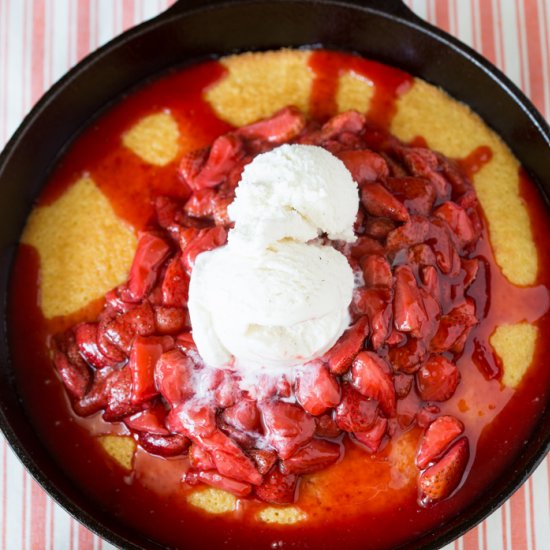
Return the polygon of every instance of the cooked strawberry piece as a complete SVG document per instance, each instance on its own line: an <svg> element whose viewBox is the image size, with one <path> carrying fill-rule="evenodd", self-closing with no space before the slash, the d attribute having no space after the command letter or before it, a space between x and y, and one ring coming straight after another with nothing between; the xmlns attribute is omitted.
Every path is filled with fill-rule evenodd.
<svg viewBox="0 0 550 550"><path fill-rule="evenodd" d="M272 450L262 449L253 449L247 452L251 457L255 463L258 470L261 475L267 474L275 464L278 458L276 452Z"/></svg>
<svg viewBox="0 0 550 550"><path fill-rule="evenodd" d="M276 450L282 459L285 459L292 455L298 448L309 441L313 436L315 429L315 422L312 416L308 414L299 406L294 404L277 401L268 401L260 404L263 425L267 442Z"/></svg>
<svg viewBox="0 0 550 550"><path fill-rule="evenodd" d="M367 351L363 351L357 355L353 363L351 373L351 381L354 387L364 396L379 402L380 407L385 414L389 417L395 416L396 410L396 398L389 366L380 356L373 352Z"/></svg>
<svg viewBox="0 0 550 550"><path fill-rule="evenodd" d="M105 338L125 353L129 354L134 339L136 335L147 336L154 334L156 328L154 311L148 302L143 302L126 313L119 315L105 325L103 329ZM98 336L98 343L101 348L101 342ZM101 324L99 329L100 333L102 329Z"/></svg>
<svg viewBox="0 0 550 550"><path fill-rule="evenodd" d="M368 452L373 453L377 452L387 430L388 424L388 419L378 416L371 428L367 431L354 433L355 438L366 448Z"/></svg>
<svg viewBox="0 0 550 550"><path fill-rule="evenodd" d="M368 287L383 286L391 288L393 284L393 279L390 265L383 255L370 255L362 258L361 262L365 284Z"/></svg>
<svg viewBox="0 0 550 550"><path fill-rule="evenodd" d="M406 208L411 215L429 216L436 198L436 193L434 187L430 182L423 178L413 177L403 177L401 178L388 178L383 182L386 187Z"/></svg>
<svg viewBox="0 0 550 550"><path fill-rule="evenodd" d="M160 266L170 253L170 246L166 241L156 234L149 232L145 232L140 235L137 247L132 264L128 281L128 293L131 300L138 301L142 300L151 290L156 280L158 270Z"/></svg>
<svg viewBox="0 0 550 550"><path fill-rule="evenodd" d="M362 131L365 126L366 122L365 116L355 111L351 110L336 115L329 119L321 128L321 140L324 141L338 138L341 134L348 133L356 134Z"/></svg>
<svg viewBox="0 0 550 550"><path fill-rule="evenodd" d="M421 398L425 401L446 401L454 394L460 380L460 374L457 367L443 356L437 355L432 355L420 369L416 374L416 380L418 392Z"/></svg>
<svg viewBox="0 0 550 550"><path fill-rule="evenodd" d="M420 288L420 293L427 316L427 321L422 326L421 331L419 336L427 342L431 341L431 340L438 330L441 313L441 309L440 302L430 294L427 290Z"/></svg>
<svg viewBox="0 0 550 550"><path fill-rule="evenodd" d="M215 465L210 453L197 443L192 443L189 449L189 460L192 467L198 470L206 471L215 469Z"/></svg>
<svg viewBox="0 0 550 550"><path fill-rule="evenodd" d="M454 444L450 449L437 463L426 470L421 474L418 481L419 495L419 504L425 507L440 501L450 496L456 489L459 485L466 468L469 458L469 447L467 438L463 437Z"/></svg>
<svg viewBox="0 0 550 550"><path fill-rule="evenodd" d="M181 332L188 327L189 323L188 315L185 309L159 306L154 309L155 317L155 321L157 332L161 334L176 334Z"/></svg>
<svg viewBox="0 0 550 550"><path fill-rule="evenodd" d="M191 352L193 354L198 354L197 347L193 339L191 332L183 332L176 337L176 345L179 349L185 353Z"/></svg>
<svg viewBox="0 0 550 550"><path fill-rule="evenodd" d="M147 452L167 458L184 454L189 446L190 442L187 438L179 434L162 435L146 432L140 432L138 435L138 442Z"/></svg>
<svg viewBox="0 0 550 550"><path fill-rule="evenodd" d="M401 345L405 343L407 339L407 335L394 329L393 329L387 338L385 343L388 347L392 347Z"/></svg>
<svg viewBox="0 0 550 550"><path fill-rule="evenodd" d="M81 416L88 416L98 412L106 407L108 402L108 384L113 371L109 366L94 372L91 383L87 392L81 399L78 399L73 402L73 407L76 413Z"/></svg>
<svg viewBox="0 0 550 550"><path fill-rule="evenodd" d="M395 269L395 296L393 304L394 322L396 329L405 332L410 332L414 335L420 335L422 329L422 325L428 320L423 301L416 282L413 272L409 266L400 266Z"/></svg>
<svg viewBox="0 0 550 550"><path fill-rule="evenodd" d="M140 432L146 432L158 435L169 435L169 431L165 428L165 421L167 413L166 409L161 403L157 403L149 408L139 412L124 419L126 426L132 430Z"/></svg>
<svg viewBox="0 0 550 550"><path fill-rule="evenodd" d="M326 353L324 357L331 372L336 375L344 374L351 366L353 359L363 347L365 339L368 334L368 317L362 316L348 329L344 333L332 348Z"/></svg>
<svg viewBox="0 0 550 550"><path fill-rule="evenodd" d="M416 421L417 425L421 428L427 428L437 417L441 411L439 407L435 405L428 405L423 407L417 412L416 417Z"/></svg>
<svg viewBox="0 0 550 550"><path fill-rule="evenodd" d="M206 438L214 434L217 429L214 409L210 404L197 400L191 399L172 408L167 419L167 426L170 431L185 435L194 441Z"/></svg>
<svg viewBox="0 0 550 550"><path fill-rule="evenodd" d="M321 437L328 438L336 438L341 434L341 430L335 420L332 412L321 415L315 418L316 425L315 434Z"/></svg>
<svg viewBox="0 0 550 550"><path fill-rule="evenodd" d="M377 254L381 255L384 254L384 249L382 245L376 240L370 237L366 236L362 236L357 238L357 239L350 249L350 254L352 258L359 259L364 256L368 254Z"/></svg>
<svg viewBox="0 0 550 550"><path fill-rule="evenodd" d="M461 267L464 272L464 278L463 283L464 289L467 289L473 282L476 278L478 273L480 264L480 260L476 259L477 258L469 259L461 258Z"/></svg>
<svg viewBox="0 0 550 550"><path fill-rule="evenodd" d="M423 284L426 290L432 297L438 301L441 300L441 289L439 277L437 269L432 265L427 265L420 270L420 277Z"/></svg>
<svg viewBox="0 0 550 550"><path fill-rule="evenodd" d="M154 380L155 367L157 362L163 353L163 345L159 338L155 337L149 337L137 336L132 346L128 366L132 374L132 403L137 404L148 400L158 394Z"/></svg>
<svg viewBox="0 0 550 550"><path fill-rule="evenodd" d="M127 288L124 284L109 291L105 296L106 304L106 308L100 315L100 320L107 316L111 316L117 313L125 313L135 307L135 303L125 300L123 296L124 295L128 296Z"/></svg>
<svg viewBox="0 0 550 550"><path fill-rule="evenodd" d="M445 221L458 239L460 246L464 248L473 242L477 236L471 221L464 209L455 203L449 201L438 207L434 212L434 216L438 217Z"/></svg>
<svg viewBox="0 0 550 550"><path fill-rule="evenodd" d="M215 200L217 194L217 190L210 188L204 188L194 192L185 204L183 210L189 216L199 218L210 218L213 216Z"/></svg>
<svg viewBox="0 0 550 550"><path fill-rule="evenodd" d="M292 386L285 376L283 376L277 381L276 388L276 394L280 397L290 397L293 392Z"/></svg>
<svg viewBox="0 0 550 550"><path fill-rule="evenodd" d="M216 448L210 450L211 455L217 470L221 474L243 482L249 483L254 485L258 485L262 483L262 477L256 468L255 464L250 458L246 456L236 443L232 439L227 438L228 442L224 449ZM228 450L229 443L232 448Z"/></svg>
<svg viewBox="0 0 550 550"><path fill-rule="evenodd" d="M288 142L300 134L304 128L306 123L305 118L301 111L295 107L290 106L282 109L269 118L242 127L235 131L236 134L247 139L265 141L275 145Z"/></svg>
<svg viewBox="0 0 550 550"><path fill-rule="evenodd" d="M230 407L235 404L236 401L239 397L239 391L237 383L232 373L223 370L224 375L220 383L216 388L214 392L214 398L217 406L224 408Z"/></svg>
<svg viewBox="0 0 550 550"><path fill-rule="evenodd" d="M336 408L336 414L335 419L339 428L347 432L357 432L366 431L372 426L378 415L378 401L370 399L365 397L357 391L353 389L349 382L342 385L342 399L340 403Z"/></svg>
<svg viewBox="0 0 550 550"><path fill-rule="evenodd" d="M204 148L192 151L184 155L181 160L179 165L178 172L181 178L191 189L195 189L193 183L203 167L208 157L209 151L209 147Z"/></svg>
<svg viewBox="0 0 550 550"><path fill-rule="evenodd" d="M458 306L445 315L440 318L437 332L430 342L430 349L436 353L450 350L460 352L466 338L472 327L476 325L478 321L475 315L475 304L471 299L467 299L462 305Z"/></svg>
<svg viewBox="0 0 550 550"><path fill-rule="evenodd" d="M416 457L416 463L419 469L424 469L441 455L446 450L453 440L463 433L464 427L461 421L452 416L447 415L436 418L427 428L421 440Z"/></svg>
<svg viewBox="0 0 550 550"><path fill-rule="evenodd" d="M90 385L91 379L91 374L87 365L82 361L75 364L71 363L65 353L56 350L54 353L54 364L67 390L76 398L80 399L84 397Z"/></svg>
<svg viewBox="0 0 550 550"><path fill-rule="evenodd" d="M260 426L260 417L256 402L250 399L242 399L237 401L234 405L227 408L223 411L222 416L223 420L227 423L242 431L256 431Z"/></svg>
<svg viewBox="0 0 550 550"><path fill-rule="evenodd" d="M389 360L394 370L395 370L410 374L416 372L420 367L423 361L427 358L428 352L425 343L421 340L411 337L410 336L402 346L390 348L388 352Z"/></svg>
<svg viewBox="0 0 550 550"><path fill-rule="evenodd" d="M189 283L189 278L182 263L181 254L178 254L168 262L162 283L161 291L162 293L162 302L164 306L180 308L187 306Z"/></svg>
<svg viewBox="0 0 550 550"><path fill-rule="evenodd" d="M429 233L430 225L428 221L425 217L415 216L411 216L410 221L390 232L387 237L386 242L386 247L389 252L396 252L404 248L424 242L427 238Z"/></svg>
<svg viewBox="0 0 550 550"><path fill-rule="evenodd" d="M367 183L361 187L361 200L363 205L368 213L374 216L381 217L385 217L400 222L405 222L409 220L409 214L403 204L398 200L386 189L380 183Z"/></svg>
<svg viewBox="0 0 550 550"><path fill-rule="evenodd" d="M263 483L259 487L255 487L255 494L259 499L269 503L280 504L289 504L294 502L296 489L298 481L297 475L289 474L284 474L274 467L265 477Z"/></svg>
<svg viewBox="0 0 550 550"><path fill-rule="evenodd" d="M99 349L97 342L97 323L81 323L75 327L74 331L77 346L81 355L89 364L95 368L103 368L112 364Z"/></svg>
<svg viewBox="0 0 550 550"><path fill-rule="evenodd" d="M367 315L370 324L371 334L371 341L372 347L376 350L382 346L389 335L391 330L392 309L391 304L392 296L391 289L384 287L362 288L355 289L352 300L352 311L359 315Z"/></svg>
<svg viewBox="0 0 550 550"><path fill-rule="evenodd" d="M181 203L177 200L173 198L164 196L159 196L155 198L154 204L157 222L161 227L170 233L172 237L176 238L186 217L182 216L183 209Z"/></svg>
<svg viewBox="0 0 550 550"><path fill-rule="evenodd" d="M297 400L306 411L315 416L322 414L328 409L337 405L340 401L340 388L338 383L325 366L319 362L314 362L305 365L302 371L298 374L295 391Z"/></svg>
<svg viewBox="0 0 550 550"><path fill-rule="evenodd" d="M404 399L410 392L414 380L413 376L402 372L398 372L393 375L393 382L397 398L398 399Z"/></svg>
<svg viewBox="0 0 550 550"><path fill-rule="evenodd" d="M310 473L324 469L337 461L341 455L342 449L340 444L331 442L321 439L314 439L305 446L300 449L289 458L282 461L281 466L281 472L284 474L293 474L300 475Z"/></svg>
<svg viewBox="0 0 550 550"><path fill-rule="evenodd" d="M396 223L388 218L369 217L364 224L364 233L368 236L378 240L383 240L387 238L388 234L396 228Z"/></svg>
<svg viewBox="0 0 550 550"><path fill-rule="evenodd" d="M340 152L336 155L343 161L347 168L351 173L353 179L360 185L366 182L374 182L388 176L389 172L387 164L384 158L371 150L366 149L362 150L347 150Z"/></svg>
<svg viewBox="0 0 550 550"><path fill-rule="evenodd" d="M245 497L249 495L252 489L251 485L220 474L214 471L202 471L198 472L190 470L186 474L185 481L191 485L196 485L198 481L199 481L208 485L231 493L238 497Z"/></svg>
<svg viewBox="0 0 550 550"><path fill-rule="evenodd" d="M189 186L195 191L205 188L214 187L221 183L226 179L228 174L235 164L244 155L243 144L241 139L234 133L220 136L213 143L203 164L199 166L199 160L195 165L192 160L187 166L180 165L180 172Z"/></svg>
<svg viewBox="0 0 550 550"><path fill-rule="evenodd" d="M460 259L456 247L457 243L447 223L443 219L434 218L430 224L430 228L427 242L432 248L435 254L437 264L443 273L453 277L459 273L460 269Z"/></svg>
<svg viewBox="0 0 550 550"><path fill-rule="evenodd" d="M410 247L408 251L408 264L412 267L435 266L437 262L435 255L433 251L429 245L423 243L419 243Z"/></svg>
<svg viewBox="0 0 550 550"><path fill-rule="evenodd" d="M107 404L103 415L103 419L109 422L121 420L125 417L132 415L140 410L141 406L132 402L132 373L127 365L121 369L113 371L107 382Z"/></svg>
<svg viewBox="0 0 550 550"><path fill-rule="evenodd" d="M191 273L197 256L201 253L216 248L225 244L227 240L227 231L224 227L216 226L216 227L205 229L201 229L196 235L182 250L182 261L188 273Z"/></svg>
<svg viewBox="0 0 550 550"><path fill-rule="evenodd" d="M449 183L442 174L439 158L434 152L426 148L414 148L400 147L399 152L402 160L414 176L419 176L427 178L432 184L436 192L440 202L450 199L451 187Z"/></svg>
<svg viewBox="0 0 550 550"><path fill-rule="evenodd" d="M98 325L96 339L99 351L113 364L121 363L123 361L127 359L127 354L114 344L112 342L108 336L108 332L116 325L111 324L114 320L108 318L100 321ZM114 335L114 333L110 331L110 333ZM130 345L128 345L129 350Z"/></svg>

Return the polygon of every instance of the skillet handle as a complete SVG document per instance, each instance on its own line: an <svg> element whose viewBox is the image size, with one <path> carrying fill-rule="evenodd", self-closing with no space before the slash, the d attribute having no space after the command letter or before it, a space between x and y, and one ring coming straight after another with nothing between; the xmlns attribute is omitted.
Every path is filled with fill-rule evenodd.
<svg viewBox="0 0 550 550"><path fill-rule="evenodd" d="M422 21L413 11L408 8L403 0L339 0L343 3L356 5L362 8L371 8L386 14L399 16L410 21ZM173 5L163 12L160 16L184 13L198 8L211 7L216 5L238 3L240 0L176 0Z"/></svg>

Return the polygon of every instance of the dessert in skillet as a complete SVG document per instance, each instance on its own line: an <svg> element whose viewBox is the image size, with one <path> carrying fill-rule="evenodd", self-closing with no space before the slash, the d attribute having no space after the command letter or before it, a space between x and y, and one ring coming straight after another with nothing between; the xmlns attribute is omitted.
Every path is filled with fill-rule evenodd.
<svg viewBox="0 0 550 550"><path fill-rule="evenodd" d="M285 51L235 56L190 67L160 78L119 103L76 141L54 172L27 224L13 276L11 335L20 388L39 433L78 484L124 521L168 545L221 544L237 547L313 544L317 548L361 545L366 531L373 548L387 548L408 541L458 513L498 476L521 447L546 402L549 375L542 366L547 343L548 269L538 254L548 222L533 187L506 146L472 112L437 89L394 68L335 51Z"/></svg>

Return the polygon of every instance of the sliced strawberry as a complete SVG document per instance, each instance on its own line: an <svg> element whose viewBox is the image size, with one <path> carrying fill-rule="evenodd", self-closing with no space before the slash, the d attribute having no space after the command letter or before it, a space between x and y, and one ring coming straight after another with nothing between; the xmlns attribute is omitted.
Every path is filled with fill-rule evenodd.
<svg viewBox="0 0 550 550"><path fill-rule="evenodd" d="M436 418L427 428L421 440L416 457L416 464L419 469L424 469L444 452L453 440L463 433L464 429L462 422L452 416L447 415Z"/></svg>
<svg viewBox="0 0 550 550"><path fill-rule="evenodd" d="M433 218L430 224L429 236L427 241L430 245L435 253L437 264L443 273L453 277L458 275L461 266L459 257L456 246L457 246L456 240L445 220L438 218Z"/></svg>
<svg viewBox="0 0 550 550"><path fill-rule="evenodd" d="M351 174L353 179L360 185L366 182L374 182L388 176L389 170L385 159L381 156L368 149L362 150L347 150L339 152L336 156L342 160Z"/></svg>
<svg viewBox="0 0 550 550"><path fill-rule="evenodd" d="M235 442L226 436L223 436L227 438L227 442L222 449L215 446L209 450L217 470L221 474L237 480L255 485L261 484L263 479L261 475L256 468L255 463L247 456L243 452Z"/></svg>
<svg viewBox="0 0 550 550"><path fill-rule="evenodd" d="M387 430L388 424L388 419L378 416L371 428L367 431L354 433L355 438L366 448L368 452L373 453L377 452Z"/></svg>
<svg viewBox="0 0 550 550"><path fill-rule="evenodd" d="M227 423L242 431L257 431L260 426L260 415L255 401L248 399L241 399L232 406L225 409L222 414L223 420Z"/></svg>
<svg viewBox="0 0 550 550"><path fill-rule="evenodd" d="M264 449L251 449L248 453L254 461L258 470L260 474L264 475L268 473L275 464L278 458L276 452L272 450Z"/></svg>
<svg viewBox="0 0 550 550"><path fill-rule="evenodd" d="M169 435L169 431L165 428L165 421L167 413L163 405L159 403L148 409L144 410L124 419L124 423L132 430L140 432L146 432L158 435Z"/></svg>
<svg viewBox="0 0 550 550"><path fill-rule="evenodd" d="M417 371L428 356L428 352L426 346L423 341L410 336L402 346L390 348L388 352L389 360L394 370L400 371L406 373L411 374Z"/></svg>
<svg viewBox="0 0 550 550"><path fill-rule="evenodd" d="M430 226L429 222L425 217L417 216L410 216L410 221L397 228L389 233L386 240L386 247L389 252L396 252L404 248L424 242L428 237Z"/></svg>
<svg viewBox="0 0 550 550"><path fill-rule="evenodd" d="M437 208L434 212L434 216L438 217L446 221L448 225L458 239L461 247L465 247L472 243L476 238L477 236L471 221L465 210L454 202L448 201Z"/></svg>
<svg viewBox="0 0 550 550"><path fill-rule="evenodd" d="M356 432L367 431L371 427L378 416L378 401L370 399L365 397L357 391L353 389L349 383L342 384L342 398L341 403L337 406L335 419L339 428L347 432Z"/></svg>
<svg viewBox="0 0 550 550"><path fill-rule="evenodd" d="M100 369L113 364L99 349L97 341L97 323L83 323L75 327L75 335L76 343L83 358L92 366L99 369Z"/></svg>
<svg viewBox="0 0 550 550"><path fill-rule="evenodd" d="M301 446L309 441L313 436L315 429L315 422L312 416L308 414L298 405L277 401L268 401L261 403L260 408L262 416L262 422L265 432L265 436L267 441L278 453L282 459L288 458Z"/></svg>
<svg viewBox="0 0 550 550"><path fill-rule="evenodd" d="M213 460L209 452L205 450L202 446L196 443L192 443L189 449L189 460L192 467L198 470L206 471L215 469L215 465Z"/></svg>
<svg viewBox="0 0 550 550"><path fill-rule="evenodd" d="M320 437L329 438L336 438L341 434L341 430L336 422L332 413L326 413L322 415L315 418L316 425L315 434Z"/></svg>
<svg viewBox="0 0 550 550"><path fill-rule="evenodd" d="M464 273L464 278L463 283L464 289L468 288L476 278L479 270L480 264L480 260L476 259L477 258L469 259L461 258L461 266Z"/></svg>
<svg viewBox="0 0 550 550"><path fill-rule="evenodd" d="M427 314L424 305L414 274L409 266L400 266L395 269L395 286L394 288L395 296L393 304L394 322L396 329L405 332L411 332L413 336L421 333L423 324L428 321Z"/></svg>
<svg viewBox="0 0 550 550"><path fill-rule="evenodd" d="M348 329L344 333L332 348L326 353L324 357L331 372L336 375L341 375L348 371L352 363L354 358L363 347L365 339L368 334L368 317L362 316Z"/></svg>
<svg viewBox="0 0 550 550"><path fill-rule="evenodd" d="M390 374L390 368L382 358L373 352L367 351L363 351L357 355L353 363L351 373L351 381L354 387L364 396L374 400L378 401L383 412L389 417L395 416L396 410L396 398L392 378Z"/></svg>
<svg viewBox="0 0 550 550"><path fill-rule="evenodd" d="M146 432L140 432L138 436L138 442L147 452L164 457L169 457L178 456L184 454L188 448L190 443L189 439L182 435L178 434L163 435Z"/></svg>
<svg viewBox="0 0 550 550"><path fill-rule="evenodd" d="M392 220L388 218L369 217L364 223L364 233L369 237L382 241L386 239L390 232L394 230L397 224Z"/></svg>
<svg viewBox="0 0 550 550"><path fill-rule="evenodd" d="M172 408L167 419L167 426L170 431L183 434L195 441L204 439L214 434L217 430L215 414L215 409L208 403L195 399L191 399Z"/></svg>
<svg viewBox="0 0 550 550"><path fill-rule="evenodd" d="M384 287L379 287L367 288L364 287L355 289L352 300L352 311L359 315L367 315L370 324L371 334L371 341L372 347L376 350L382 346L389 335L391 331L392 309L391 305L392 295L391 289Z"/></svg>
<svg viewBox="0 0 550 550"><path fill-rule="evenodd" d="M285 474L291 474L300 475L310 473L324 469L337 461L341 455L342 449L340 444L320 439L314 439L305 446L300 449L289 458L281 462L281 472Z"/></svg>
<svg viewBox="0 0 550 550"><path fill-rule="evenodd" d="M53 358L54 364L66 388L75 398L80 399L84 397L88 390L92 381L92 374L90 369L81 356L79 350L73 331L68 331L60 335L56 336L53 342Z"/></svg>
<svg viewBox="0 0 550 550"><path fill-rule="evenodd" d="M370 287L384 286L385 287L391 288L393 284L393 279L390 265L384 256L376 255L369 255L361 258L361 263L363 270L363 275L365 283L365 286Z"/></svg>
<svg viewBox="0 0 550 550"><path fill-rule="evenodd" d="M416 379L417 389L420 396L424 401L446 401L454 394L460 380L460 373L455 365L441 355L432 355L420 369L416 374Z"/></svg>
<svg viewBox="0 0 550 550"><path fill-rule="evenodd" d="M403 204L398 200L386 189L381 184L375 183L368 183L362 186L361 193L361 201L367 212L373 216L384 217L400 222L405 222L409 221L409 214Z"/></svg>
<svg viewBox="0 0 550 550"><path fill-rule="evenodd" d="M227 240L227 231L224 227L216 226L216 227L205 229L201 229L196 235L182 250L182 261L188 273L192 271L196 257L201 253L216 248L225 244Z"/></svg>
<svg viewBox="0 0 550 550"><path fill-rule="evenodd" d="M430 349L436 353L450 350L460 352L466 338L471 330L478 322L475 313L475 304L469 297L465 302L440 318L437 332L430 342Z"/></svg>
<svg viewBox="0 0 550 550"><path fill-rule="evenodd" d="M304 366L303 370L299 373L296 382L296 397L298 401L306 411L315 416L322 414L328 409L337 405L340 401L340 388L338 383L325 366L319 362L313 362Z"/></svg>
<svg viewBox="0 0 550 550"><path fill-rule="evenodd" d="M168 262L162 283L162 302L164 306L180 308L187 306L189 283L189 277L185 271L181 258L181 254L178 254Z"/></svg>
<svg viewBox="0 0 550 550"><path fill-rule="evenodd" d="M289 504L294 502L296 489L298 480L297 476L290 474L283 474L275 466L265 477L261 486L255 488L255 494L259 499L269 503L280 504Z"/></svg>
<svg viewBox="0 0 550 550"><path fill-rule="evenodd" d="M162 354L156 363L154 375L155 386L170 405L173 406L192 396L194 392L192 380L194 364L190 358L177 349L175 349Z"/></svg>
<svg viewBox="0 0 550 550"><path fill-rule="evenodd" d="M469 446L467 438L463 437L454 444L450 449L437 463L426 470L421 474L418 481L419 495L418 499L420 504L425 507L440 501L450 496L456 489L459 485L466 468L469 458Z"/></svg>
<svg viewBox="0 0 550 550"><path fill-rule="evenodd" d="M364 256L368 254L377 254L381 255L384 254L384 249L382 245L376 240L370 237L366 236L359 236L350 249L350 256L355 259L359 259Z"/></svg>
<svg viewBox="0 0 550 550"><path fill-rule="evenodd" d="M412 177L404 177L400 178L387 178L383 183L389 190L406 208L411 215L429 216L436 198L436 193L434 187L429 181L424 178Z"/></svg>
<svg viewBox="0 0 550 550"><path fill-rule="evenodd" d="M441 411L439 407L435 405L428 405L423 407L417 412L416 417L416 421L417 425L421 428L427 428L437 417Z"/></svg>
<svg viewBox="0 0 550 550"><path fill-rule="evenodd" d="M187 311L181 308L157 306L154 309L156 329L158 334L176 334L181 332L187 328L189 328L190 323Z"/></svg>
<svg viewBox="0 0 550 550"><path fill-rule="evenodd" d="M324 141L336 139L341 135L345 133L349 133L356 134L362 131L365 126L366 122L365 116L354 110L350 110L339 114L338 114L329 119L321 128L321 140Z"/></svg>
<svg viewBox="0 0 550 550"><path fill-rule="evenodd" d="M132 403L132 373L129 367L127 365L121 369L113 371L109 377L106 388L107 396L107 403L103 415L103 419L109 422L117 421L134 414L141 409L141 405Z"/></svg>
<svg viewBox="0 0 550 550"><path fill-rule="evenodd" d="M293 139L301 133L304 128L306 123L305 118L301 111L295 107L290 106L282 109L277 112L269 118L244 126L235 131L236 134L247 139L264 141L273 144L278 144L285 143Z"/></svg>
<svg viewBox="0 0 550 550"><path fill-rule="evenodd" d="M178 170L180 177L191 189L195 189L194 182L204 165L208 157L209 151L209 147L199 149L189 152L182 157Z"/></svg>
<svg viewBox="0 0 550 550"><path fill-rule="evenodd" d="M155 384L154 377L156 364L163 353L163 345L161 340L156 337L149 337L137 336L133 344L129 359L128 366L132 374L132 403L137 404L148 400L158 394Z"/></svg>
<svg viewBox="0 0 550 550"><path fill-rule="evenodd" d="M151 290L156 280L158 270L163 261L167 258L170 252L170 246L166 241L156 234L149 232L145 232L140 235L136 252L132 264L128 281L128 292L131 299L137 301L142 300Z"/></svg>
<svg viewBox="0 0 550 550"><path fill-rule="evenodd" d="M73 402L73 407L76 413L81 416L88 416L98 412L106 407L108 402L109 392L108 386L110 378L114 370L109 367L105 368L94 372L92 380L88 390L82 398L78 399Z"/></svg>
<svg viewBox="0 0 550 550"><path fill-rule="evenodd" d="M245 497L249 495L252 489L251 485L220 474L214 471L201 471L197 473L189 470L186 475L185 481L191 484L195 484L192 479L194 472L197 477L198 481L202 482L210 486L227 491L239 497Z"/></svg>
<svg viewBox="0 0 550 550"><path fill-rule="evenodd" d="M414 380L414 376L400 372L398 372L393 375L393 381L397 399L404 399L410 392Z"/></svg>

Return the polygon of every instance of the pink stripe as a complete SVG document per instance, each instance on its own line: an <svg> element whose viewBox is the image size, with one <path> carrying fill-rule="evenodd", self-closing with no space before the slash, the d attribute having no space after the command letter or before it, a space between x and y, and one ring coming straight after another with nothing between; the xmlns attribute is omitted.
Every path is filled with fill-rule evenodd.
<svg viewBox="0 0 550 550"><path fill-rule="evenodd" d="M33 8L32 19L32 47L31 51L32 57L32 61L31 66L32 70L31 77L31 101L33 105L44 92L44 60L45 38L45 4L44 0L35 0L32 3ZM25 28L27 26L25 21ZM26 40L24 45L26 46Z"/></svg>
<svg viewBox="0 0 550 550"><path fill-rule="evenodd" d="M542 55L541 44L542 40L540 32L540 16L537 0L524 0L524 22L526 37L527 47L530 90L530 97L539 110L544 110L544 76L546 71L542 70Z"/></svg>
<svg viewBox="0 0 550 550"><path fill-rule="evenodd" d="M505 509L506 511L506 502L501 508L501 512L502 534L502 539L503 547L502 545L503 550L507 550L508 546L507 533L507 523Z"/></svg>
<svg viewBox="0 0 550 550"><path fill-rule="evenodd" d="M485 550L489 549L488 548L487 537L487 520L486 520L481 524L482 532L482 548Z"/></svg>
<svg viewBox="0 0 550 550"><path fill-rule="evenodd" d="M527 523L526 518L526 509L525 486L522 486L513 496L509 501L510 505L511 515L513 519L511 523L511 538L512 548L517 548L522 550L527 548L527 540L526 527Z"/></svg>
<svg viewBox="0 0 550 550"><path fill-rule="evenodd" d="M27 502L27 486L28 476L27 472L24 468L22 471L22 543L21 548L24 550L26 547L26 538Z"/></svg>
<svg viewBox="0 0 550 550"><path fill-rule="evenodd" d="M122 7L122 31L126 30L134 25L134 17L135 15L134 10L135 2L132 0L123 0Z"/></svg>
<svg viewBox="0 0 550 550"><path fill-rule="evenodd" d="M525 75L528 70L529 61L525 57L525 51L523 41L524 40L525 26L522 7L523 3L523 0L515 0L516 14L516 24L518 32L518 46L520 58L520 86L523 91L527 93L527 84ZM524 60L527 62L527 68L525 65Z"/></svg>
<svg viewBox="0 0 550 550"><path fill-rule="evenodd" d="M529 493L530 515L530 525L532 546L532 550L536 550L536 542L535 519L534 495L533 479L531 476L528 481L529 489Z"/></svg>
<svg viewBox="0 0 550 550"><path fill-rule="evenodd" d="M435 21L437 26L443 29L448 32L451 32L451 29L449 13L449 0L438 0L435 4Z"/></svg>
<svg viewBox="0 0 550 550"><path fill-rule="evenodd" d="M481 53L495 64L497 59L496 50L496 44L494 30L494 22L492 0L486 3L485 9L481 10L480 18L481 42Z"/></svg>
<svg viewBox="0 0 550 550"><path fill-rule="evenodd" d="M52 499L48 498L48 504L50 512L50 550L54 550L55 528L55 507L54 502Z"/></svg>
<svg viewBox="0 0 550 550"><path fill-rule="evenodd" d="M31 549L41 549L46 547L46 514L47 498L45 493L35 481L31 479L31 507L30 520L31 524L30 543Z"/></svg>
<svg viewBox="0 0 550 550"><path fill-rule="evenodd" d="M543 25L544 32L543 30L544 39L543 46L546 52L546 58L547 64L544 70L546 78L547 90L547 97L548 101L546 105L544 115L548 120L550 117L550 83L549 81L550 77L548 73L550 72L550 34L548 14L548 3L543 0L542 3Z"/></svg>
<svg viewBox="0 0 550 550"><path fill-rule="evenodd" d="M479 539L478 530L477 526L469 531L462 537L463 543L463 550L479 550L479 545L478 541Z"/></svg>
<svg viewBox="0 0 550 550"><path fill-rule="evenodd" d="M9 48L9 43L8 39L9 33L8 29L10 16L9 10L10 6L9 2L1 2L5 10L3 14L4 26L2 66L3 72L3 87L2 116L3 123L2 138L2 145L7 141L8 135L7 108L8 86L8 70Z"/></svg>
<svg viewBox="0 0 550 550"><path fill-rule="evenodd" d="M93 543L94 537L92 533L88 529L81 525L79 525L78 538L78 550L93 550Z"/></svg>
<svg viewBox="0 0 550 550"><path fill-rule="evenodd" d="M500 0L496 0L496 19L495 23L496 27L496 34L498 38L498 43L501 54L501 64L500 68L504 71L506 71L506 53L504 45L504 39L502 13L502 8Z"/></svg>
<svg viewBox="0 0 550 550"><path fill-rule="evenodd" d="M77 60L80 60L90 52L90 27L89 23L90 17L90 0L79 0L77 12Z"/></svg>

